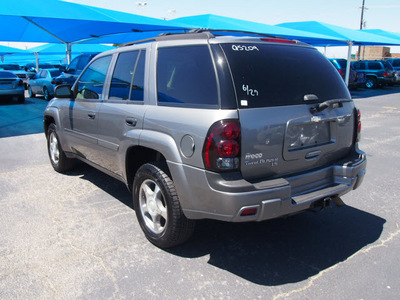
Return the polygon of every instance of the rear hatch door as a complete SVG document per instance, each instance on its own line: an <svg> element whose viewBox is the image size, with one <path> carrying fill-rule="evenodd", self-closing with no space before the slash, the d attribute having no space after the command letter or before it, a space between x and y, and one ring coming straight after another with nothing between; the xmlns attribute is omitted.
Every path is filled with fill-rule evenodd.
<svg viewBox="0 0 400 300"><path fill-rule="evenodd" d="M315 49L307 46L289 45L270 43L248 43L244 44L221 44L228 59L236 91L241 128L241 170L243 177L250 180L262 178L284 176L328 165L347 155L353 143L354 127L354 106L347 88L339 74L328 60Z"/></svg>

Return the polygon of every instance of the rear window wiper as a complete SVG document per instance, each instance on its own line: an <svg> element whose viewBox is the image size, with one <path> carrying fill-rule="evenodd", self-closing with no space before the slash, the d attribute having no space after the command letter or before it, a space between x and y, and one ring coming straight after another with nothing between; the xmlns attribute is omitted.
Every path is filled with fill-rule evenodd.
<svg viewBox="0 0 400 300"><path fill-rule="evenodd" d="M336 99L334 100L328 100L318 104L317 105L310 108L310 112L313 114L317 113L322 111L329 107L334 107L332 108L338 107L338 103L339 104L352 101L352 99Z"/></svg>

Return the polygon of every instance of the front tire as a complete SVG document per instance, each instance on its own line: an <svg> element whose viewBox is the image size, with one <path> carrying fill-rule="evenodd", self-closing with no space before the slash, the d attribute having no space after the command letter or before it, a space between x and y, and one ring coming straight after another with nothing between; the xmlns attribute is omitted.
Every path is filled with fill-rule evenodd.
<svg viewBox="0 0 400 300"><path fill-rule="evenodd" d="M54 170L60 173L63 173L72 169L75 164L75 160L67 157L62 149L57 133L57 127L53 122L49 127L47 133L47 145L50 161Z"/></svg>
<svg viewBox="0 0 400 300"><path fill-rule="evenodd" d="M28 86L28 90L29 98L35 98L36 94L34 93L33 92L31 86Z"/></svg>
<svg viewBox="0 0 400 300"><path fill-rule="evenodd" d="M187 219L184 215L182 211L174 184L167 172L167 167L165 163L154 162L142 165L137 172L134 179L133 190L133 198L134 206L138 221L147 239L155 245L161 248L169 248L180 244L186 241L192 234L194 230L195 221Z"/></svg>

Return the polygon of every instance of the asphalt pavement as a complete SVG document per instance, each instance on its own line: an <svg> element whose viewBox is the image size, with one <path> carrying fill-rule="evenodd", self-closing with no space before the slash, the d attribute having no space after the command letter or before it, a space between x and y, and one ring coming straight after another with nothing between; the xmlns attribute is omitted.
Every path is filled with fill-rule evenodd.
<svg viewBox="0 0 400 300"><path fill-rule="evenodd" d="M73 172L63 175L53 171L47 156L46 142L42 126L43 110L47 103L42 99L27 99L26 104L0 103L0 299L271 299L398 299L400 294L400 213L399 209L400 145L400 86L370 91L360 90L352 92L357 107L362 111L362 139L359 147L367 153L368 161L367 172L362 187L342 197L347 205L342 208L333 207L318 213L309 212L286 218L257 223L227 223L207 220L198 222L194 236L184 245L167 251L156 248L146 240L136 219L130 194L122 183L82 163Z"/></svg>

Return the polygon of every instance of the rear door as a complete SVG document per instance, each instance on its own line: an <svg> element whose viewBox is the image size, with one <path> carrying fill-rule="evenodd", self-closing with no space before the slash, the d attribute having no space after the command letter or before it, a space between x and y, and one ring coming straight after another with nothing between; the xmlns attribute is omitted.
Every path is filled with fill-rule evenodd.
<svg viewBox="0 0 400 300"><path fill-rule="evenodd" d="M303 46L268 43L248 44L222 44L223 49L228 59L232 74L236 91L241 125L241 173L247 179L251 179L282 176L327 165L342 158L349 152L353 142L354 122L354 107L347 88L342 79L331 63L314 48ZM319 104L328 100L341 100L318 112L311 113L311 108L317 108Z"/></svg>
<svg viewBox="0 0 400 300"><path fill-rule="evenodd" d="M130 143L135 142L138 144L140 132L146 107L144 104L144 85L146 50L134 50L119 53L112 74L107 100L103 102L99 112L98 125L98 131L99 161L102 166L115 174L123 176L125 163L124 163L126 147L123 144L128 135Z"/></svg>

